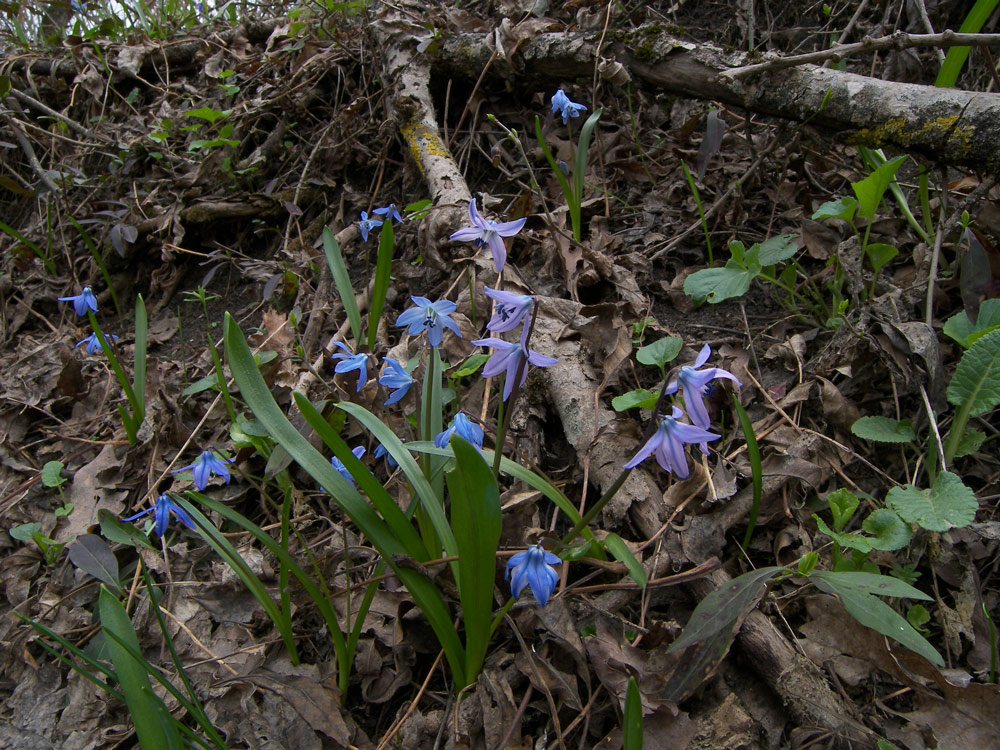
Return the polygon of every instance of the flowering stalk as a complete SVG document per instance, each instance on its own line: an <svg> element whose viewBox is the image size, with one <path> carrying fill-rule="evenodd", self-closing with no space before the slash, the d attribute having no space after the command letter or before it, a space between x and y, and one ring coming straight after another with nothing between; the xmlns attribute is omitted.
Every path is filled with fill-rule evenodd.
<svg viewBox="0 0 1000 750"><path fill-rule="evenodd" d="M519 393L522 380L528 362L529 340L534 327L538 308L537 304L531 307L531 317L522 338L525 355L521 357L516 370L509 398L505 402L502 398L498 407L502 412L502 417L498 424L493 466L492 468L494 477L498 478L505 440L506 433L509 427L513 407Z"/></svg>
<svg viewBox="0 0 1000 750"><path fill-rule="evenodd" d="M103 333L92 309L86 310L89 322L102 350L106 353L109 364L124 392L131 409L131 414L119 403L118 408L129 443L134 445L138 442L137 431L145 416L144 402L146 357L146 333L147 321L145 307L140 295L136 304L136 338L134 371L135 385L130 383L107 338Z"/></svg>

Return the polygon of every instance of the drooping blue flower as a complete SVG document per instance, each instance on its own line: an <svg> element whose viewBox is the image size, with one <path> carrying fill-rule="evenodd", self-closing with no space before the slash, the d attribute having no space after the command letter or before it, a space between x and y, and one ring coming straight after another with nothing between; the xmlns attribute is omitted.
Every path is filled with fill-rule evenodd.
<svg viewBox="0 0 1000 750"><path fill-rule="evenodd" d="M394 468L398 467L398 463L385 447L385 446L380 443L376 448L374 452L375 459L385 458L387 464L390 468Z"/></svg>
<svg viewBox="0 0 1000 750"><path fill-rule="evenodd" d="M526 217L514 221L497 223L483 219L477 210L476 201L474 197L469 205L469 215L473 226L460 229L451 235L450 239L458 241L470 241L478 248L489 246L498 274L502 271L507 255L503 238L515 235L525 225Z"/></svg>
<svg viewBox="0 0 1000 750"><path fill-rule="evenodd" d="M389 389L394 389L394 391L385 401L386 406L394 404L401 400L406 394L415 381L400 363L390 358L384 357L383 360L389 369L382 374L378 381L382 385Z"/></svg>
<svg viewBox="0 0 1000 750"><path fill-rule="evenodd" d="M577 118L581 111L586 111L588 107L571 101L561 87L552 97L552 112L556 114L561 114L563 123L566 124L570 118Z"/></svg>
<svg viewBox="0 0 1000 750"><path fill-rule="evenodd" d="M509 397L513 389L517 371L525 354L522 335L521 341L513 343L497 338L489 338L472 341L474 345L490 347L496 350L489 359L483 369L483 377L493 377L502 372L506 372L502 398L505 402ZM557 359L542 355L528 349L527 362L538 367L548 367L556 363ZM519 385L523 385L527 377L529 367L525 366L522 371Z"/></svg>
<svg viewBox="0 0 1000 750"><path fill-rule="evenodd" d="M487 330L497 333L510 331L515 328L531 309L534 303L534 297L527 295L520 295L513 293L485 287L483 292L495 302L493 315L487 325Z"/></svg>
<svg viewBox="0 0 1000 750"><path fill-rule="evenodd" d="M364 242L368 241L369 232L373 229L382 225L383 221L373 218L369 218L367 211L361 211L361 219L359 222L359 228Z"/></svg>
<svg viewBox="0 0 1000 750"><path fill-rule="evenodd" d="M560 558L554 554L545 550L539 543L511 557L506 566L505 579L511 581L511 588L514 599L518 599L525 586L529 587L540 606L544 608L548 599L556 588L559 576L552 566L562 563Z"/></svg>
<svg viewBox="0 0 1000 750"><path fill-rule="evenodd" d="M196 488L200 491L204 490L213 475L222 477L227 485L231 480L228 464L233 462L234 458L221 458L210 450L204 450L192 464L174 470L170 473L176 473L191 470Z"/></svg>
<svg viewBox="0 0 1000 750"><path fill-rule="evenodd" d="M73 303L74 311L78 316L83 317L87 315L88 308L92 312L96 313L98 309L96 297L89 286L83 288L82 292L78 295L57 298L60 301L69 301Z"/></svg>
<svg viewBox="0 0 1000 750"><path fill-rule="evenodd" d="M684 415L682 410L674 405L671 416L660 415L658 429L630 461L623 466L627 469L633 468L650 455L655 453L656 460L663 469L682 479L689 477L689 469L685 448L685 444L699 444L702 451L707 453L706 443L718 439L721 435L707 431L699 427L676 421Z"/></svg>
<svg viewBox="0 0 1000 750"><path fill-rule="evenodd" d="M341 460L335 456L330 459L333 467L353 486L355 482L354 478ZM359 459L364 455L365 451L364 446L357 446L351 450L351 451L354 456Z"/></svg>
<svg viewBox="0 0 1000 750"><path fill-rule="evenodd" d="M432 347L437 347L443 342L443 327L449 328L461 339L460 330L456 322L449 316L457 307L456 303L446 300L439 300L432 303L429 299L417 296L410 297L416 306L406 310L397 317L395 326L408 326L407 332L412 335L417 335L426 330L428 335L428 340Z"/></svg>
<svg viewBox="0 0 1000 750"><path fill-rule="evenodd" d="M394 203L391 203L384 207L374 209L373 213L384 217L393 219L401 224L404 220L403 218L399 213Z"/></svg>
<svg viewBox="0 0 1000 750"><path fill-rule="evenodd" d="M357 370L359 374L356 391L360 391L367 381L367 371L368 355L364 353L352 354L350 349L340 342L333 342L335 346L344 350L344 353L336 353L331 355L331 359L340 360L336 365L334 369L336 373L344 373Z"/></svg>
<svg viewBox="0 0 1000 750"><path fill-rule="evenodd" d="M86 350L87 354L95 354L102 349L100 342L96 334L92 332L89 336L78 342L73 348L77 348L82 345L86 345ZM105 334L105 338L110 344L110 342L118 339L118 336L111 334Z"/></svg>
<svg viewBox="0 0 1000 750"><path fill-rule="evenodd" d="M481 449L483 444L484 434L482 427L472 421L463 413L459 412L452 420L450 426L435 437L434 444L440 448L446 447L450 442L452 435L457 434L470 443Z"/></svg>
<svg viewBox="0 0 1000 750"><path fill-rule="evenodd" d="M683 390L683 397L685 406L693 424L703 429L709 429L711 421L704 400L708 385L713 379L724 378L733 381L738 387L742 384L732 373L720 368L708 368L700 371L695 369L705 364L711 354L710 346L706 343L701 350L693 366L682 366L676 380L665 389L665 393L669 394L676 393L679 388Z"/></svg>
<svg viewBox="0 0 1000 750"><path fill-rule="evenodd" d="M191 530L197 529L187 512L175 503L169 494L163 493L157 499L153 506L128 517L122 518L122 522L130 522L154 512L154 532L157 536L162 538L167 530L171 514Z"/></svg>

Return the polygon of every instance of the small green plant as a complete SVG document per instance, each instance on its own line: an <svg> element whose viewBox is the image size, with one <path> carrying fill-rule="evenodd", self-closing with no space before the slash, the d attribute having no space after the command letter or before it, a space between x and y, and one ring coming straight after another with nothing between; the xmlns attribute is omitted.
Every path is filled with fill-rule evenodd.
<svg viewBox="0 0 1000 750"><path fill-rule="evenodd" d="M46 565L53 565L59 558L63 549L71 540L58 541L49 537L41 532L41 523L36 521L23 524L10 528L8 532L13 539L25 542L33 542L38 548L41 553Z"/></svg>

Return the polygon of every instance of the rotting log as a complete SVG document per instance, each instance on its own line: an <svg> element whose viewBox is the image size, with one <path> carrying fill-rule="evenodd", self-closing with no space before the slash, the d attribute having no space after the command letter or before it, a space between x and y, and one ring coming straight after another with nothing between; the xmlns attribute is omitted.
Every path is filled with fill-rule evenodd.
<svg viewBox="0 0 1000 750"><path fill-rule="evenodd" d="M993 171L1000 167L1000 95L881 80L813 65L764 72L756 75L732 76L727 72L762 61L760 56L739 52L726 52L710 44L690 44L653 25L609 33L603 46L598 47L599 33L542 33L523 41L500 63L494 61L488 74L513 79L558 81L593 75L594 67L614 84L622 84L629 75L661 90L798 121L806 121L835 133L844 143L874 147L888 146L918 152L945 163ZM434 65L437 75L476 78L493 53L492 35L465 33L444 38Z"/></svg>

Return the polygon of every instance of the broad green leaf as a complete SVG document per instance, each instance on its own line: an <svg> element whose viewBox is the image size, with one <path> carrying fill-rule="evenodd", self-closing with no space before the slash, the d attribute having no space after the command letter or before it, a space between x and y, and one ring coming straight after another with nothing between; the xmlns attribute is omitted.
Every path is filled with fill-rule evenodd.
<svg viewBox="0 0 1000 750"><path fill-rule="evenodd" d="M873 548L871 541L869 538L857 533L852 533L836 532L827 525L819 515L813 514L813 518L816 522L820 532L828 536L842 547L858 550L859 552L866 553L870 552Z"/></svg>
<svg viewBox="0 0 1000 750"><path fill-rule="evenodd" d="M932 597L899 579L894 577L862 572L848 572L814 571L810 574L810 578L823 580L839 589L850 589L856 592L890 597L915 599L929 601Z"/></svg>
<svg viewBox="0 0 1000 750"><path fill-rule="evenodd" d="M630 576L640 588L645 588L647 577L645 570L626 543L616 534L610 533L601 541L607 550L618 561L624 563Z"/></svg>
<svg viewBox="0 0 1000 750"><path fill-rule="evenodd" d="M783 234L774 236L759 244L758 253L758 259L761 266L765 267L775 265L792 257L799 251L796 243L797 235L791 234Z"/></svg>
<svg viewBox="0 0 1000 750"><path fill-rule="evenodd" d="M837 595L847 611L861 624L897 641L908 648L940 666L945 664L939 653L900 615L879 598L860 590L856 586L844 585L834 576L857 575L868 575L853 573L828 573L825 577L813 572L811 577L822 591Z"/></svg>
<svg viewBox="0 0 1000 750"><path fill-rule="evenodd" d="M886 443L901 443L914 442L916 437L909 420L896 421L882 416L868 416L859 419L853 423L851 430L854 435L863 439Z"/></svg>
<svg viewBox="0 0 1000 750"><path fill-rule="evenodd" d="M840 199L822 204L812 216L812 220L818 220L824 218L839 218L849 222L853 223L853 218L858 204L856 200L848 195Z"/></svg>
<svg viewBox="0 0 1000 750"><path fill-rule="evenodd" d="M67 553L71 562L77 567L110 587L116 594L120 594L119 571L117 559L108 544L98 536L91 534L82 534L68 547Z"/></svg>
<svg viewBox="0 0 1000 750"><path fill-rule="evenodd" d="M218 376L214 371L213 373L202 378L190 384L187 388L182 391L182 396L191 396L210 389L218 385Z"/></svg>
<svg viewBox="0 0 1000 750"><path fill-rule="evenodd" d="M740 297L747 292L753 279L758 275L761 269L751 271L739 268L727 267L721 268L709 268L700 270L690 275L685 279L683 287L685 293L697 301L704 300L712 304L716 304L725 300L736 297Z"/></svg>
<svg viewBox="0 0 1000 750"><path fill-rule="evenodd" d="M130 523L124 523L116 516L106 509L100 509L97 514L100 525L101 533L107 540L128 546L139 546L151 550L155 549L146 534Z"/></svg>
<svg viewBox="0 0 1000 750"><path fill-rule="evenodd" d="M974 453L978 451L986 439L986 434L973 428L966 428L959 440L957 448L953 458L960 458Z"/></svg>
<svg viewBox="0 0 1000 750"><path fill-rule="evenodd" d="M769 580L785 570L781 567L765 567L750 572L733 579L722 587L710 593L697 606L679 638L669 647L668 653L707 640L727 629L731 629L756 603L763 594Z"/></svg>
<svg viewBox="0 0 1000 750"><path fill-rule="evenodd" d="M897 248L891 245L880 243L870 243L865 246L865 251L873 268L877 273L883 266L894 258L899 252Z"/></svg>
<svg viewBox="0 0 1000 750"><path fill-rule="evenodd" d="M636 359L642 364L654 366L662 366L672 361L679 353L683 345L683 339L676 337L665 337L653 343L642 347L636 353Z"/></svg>
<svg viewBox="0 0 1000 750"><path fill-rule="evenodd" d="M59 461L49 461L43 467L41 474L41 480L44 486L52 488L58 487L68 481L65 477L61 476L62 469L64 468L64 464Z"/></svg>
<svg viewBox="0 0 1000 750"><path fill-rule="evenodd" d="M978 506L978 502L972 490L966 486L958 476L945 470L939 474L933 487L929 489L920 489L912 485L892 488L887 494L886 504L896 512L905 521L916 524L929 531L942 532L952 528L961 528L973 522Z"/></svg>
<svg viewBox="0 0 1000 750"><path fill-rule="evenodd" d="M473 354L466 358L462 364L452 373L450 377L457 378L467 377L473 375L481 369L490 356L489 354L481 353Z"/></svg>
<svg viewBox="0 0 1000 750"><path fill-rule="evenodd" d="M615 411L621 412L633 408L639 407L652 409L655 405L658 399L658 393L645 389L636 389L612 398L612 405Z"/></svg>
<svg viewBox="0 0 1000 750"><path fill-rule="evenodd" d="M848 490L841 488L832 492L828 495L827 500L829 506L833 517L835 529L840 530L846 527L847 523L851 519L859 504L858 498Z"/></svg>
<svg viewBox="0 0 1000 750"><path fill-rule="evenodd" d="M867 177L860 181L852 184L852 188L858 200L858 215L872 220L880 202L887 188L894 178L895 173L906 159L905 155L900 155L890 160L871 172Z"/></svg>
<svg viewBox="0 0 1000 750"><path fill-rule="evenodd" d="M338 293L347 315L355 342L360 345L361 339L361 317L355 295L345 263L339 246L332 231L329 227L324 227L322 233L322 241L327 262Z"/></svg>
<svg viewBox="0 0 1000 750"><path fill-rule="evenodd" d="M40 534L41 522L29 522L9 528L8 532L11 537L16 540L26 542L32 541L33 537L36 533Z"/></svg>
<svg viewBox="0 0 1000 750"><path fill-rule="evenodd" d="M630 675L628 679L623 715L622 739L623 743L623 750L643 750L643 713L640 693L634 676Z"/></svg>
<svg viewBox="0 0 1000 750"><path fill-rule="evenodd" d="M971 321L964 309L947 320L943 328L944 333L959 343L965 348L969 348L977 339L1000 326L1000 298L991 298L983 301L980 306L975 325Z"/></svg>
<svg viewBox="0 0 1000 750"><path fill-rule="evenodd" d="M209 107L200 107L195 109L187 111L185 115L189 117L193 117L205 120L213 125L218 120L227 116L231 110L219 111Z"/></svg>
<svg viewBox="0 0 1000 750"><path fill-rule="evenodd" d="M952 379L947 388L947 397L949 402L955 405L968 405L969 417L978 416L996 407L1000 400L1000 329L991 332L976 341L962 356Z"/></svg>
<svg viewBox="0 0 1000 750"><path fill-rule="evenodd" d="M902 549L908 545L912 536L912 532L908 524L901 519L895 512L885 507L874 511L868 516L862 524L862 528L872 536L870 542L873 549L888 551Z"/></svg>

